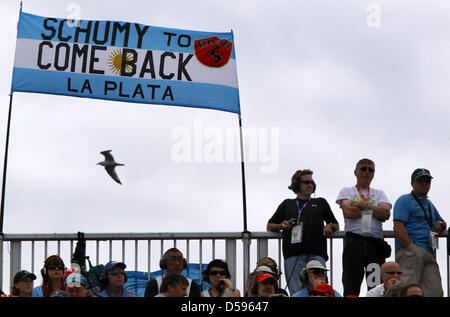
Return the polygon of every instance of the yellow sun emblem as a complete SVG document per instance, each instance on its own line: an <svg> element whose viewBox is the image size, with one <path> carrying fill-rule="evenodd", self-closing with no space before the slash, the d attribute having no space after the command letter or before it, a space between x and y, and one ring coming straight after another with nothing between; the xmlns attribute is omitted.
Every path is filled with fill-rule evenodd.
<svg viewBox="0 0 450 317"><path fill-rule="evenodd" d="M110 70L116 74L116 75L120 75L121 73L123 54L123 50L121 49L117 49L110 54L109 60L108 62ZM131 72L132 70L132 66L130 65L126 65L125 68L125 72ZM131 53L128 53L126 57L126 61L131 61L133 57Z"/></svg>

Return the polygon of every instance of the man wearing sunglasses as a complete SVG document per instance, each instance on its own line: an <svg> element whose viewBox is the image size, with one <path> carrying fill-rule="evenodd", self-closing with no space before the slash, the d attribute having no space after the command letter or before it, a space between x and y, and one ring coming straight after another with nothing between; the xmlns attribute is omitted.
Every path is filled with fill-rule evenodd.
<svg viewBox="0 0 450 317"><path fill-rule="evenodd" d="M399 264L395 262L385 262L381 267L381 277L382 283L374 288L367 292L366 297L387 297L389 288L394 285L400 282L400 280L402 273L401 269Z"/></svg>
<svg viewBox="0 0 450 317"><path fill-rule="evenodd" d="M307 263L303 269L300 278L300 282L303 284L304 288L303 288L291 296L294 297L311 297L317 289L316 288L320 285L328 285L328 280L326 274L329 270L318 261L312 260ZM328 286L332 291L333 297L343 297L330 286Z"/></svg>
<svg viewBox="0 0 450 317"><path fill-rule="evenodd" d="M369 264L373 265L375 263L381 266L390 255L390 246L384 241L384 237L382 223L389 219L390 215L390 210L392 206L388 198L382 190L376 189L370 187L375 171L375 163L369 159L365 158L358 161L355 168L354 173L356 177L356 185L344 188L339 192L336 202L343 211L345 223L345 233L342 259L343 267L343 271L342 280L344 288L344 296L352 295L359 296L360 291L360 287L365 275L368 276L371 272L367 270ZM368 290L376 286L367 282Z"/></svg>
<svg viewBox="0 0 450 317"><path fill-rule="evenodd" d="M396 260L402 268L404 273L404 282L419 284L422 288L424 296L437 297L443 297L442 283L438 264L436 260L436 250L438 247L438 236L442 231L446 229L446 224L433 204L427 196L431 186L431 182L433 178L428 170L424 168L418 168L411 174L411 182L412 190L410 194L403 195L396 200L394 207L394 230L396 238L396 250L395 254Z"/></svg>
<svg viewBox="0 0 450 317"><path fill-rule="evenodd" d="M138 297L137 293L127 291L123 288L126 282L126 273L124 270L126 267L125 263L121 262L111 261L105 265L104 270L105 276L101 279L106 279L106 288L102 291L96 294L97 297Z"/></svg>
<svg viewBox="0 0 450 317"><path fill-rule="evenodd" d="M286 199L279 205L276 211L267 223L267 231L274 232L282 232L283 249L285 277L291 295L295 293L302 288L299 278L301 272L306 263L311 260L316 260L321 262L325 266L328 259L326 238L332 235L334 231L339 230L339 225L327 201L323 198L315 198L311 197L317 188L312 176L313 172L308 169L296 171L291 178L291 185L287 187L296 194L296 199Z"/></svg>

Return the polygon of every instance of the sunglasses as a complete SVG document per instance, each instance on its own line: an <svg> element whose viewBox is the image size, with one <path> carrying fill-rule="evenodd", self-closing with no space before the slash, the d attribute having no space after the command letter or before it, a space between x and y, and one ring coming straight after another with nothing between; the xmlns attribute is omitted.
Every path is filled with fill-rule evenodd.
<svg viewBox="0 0 450 317"><path fill-rule="evenodd" d="M396 274L400 275L403 273L400 271L396 272L398 271L394 271L390 272L383 272L390 275L395 275Z"/></svg>
<svg viewBox="0 0 450 317"><path fill-rule="evenodd" d="M361 167L360 170L364 172L369 171L371 173L372 173L376 170L370 167Z"/></svg>
<svg viewBox="0 0 450 317"><path fill-rule="evenodd" d="M57 269L62 270L64 269L64 266L60 265L49 265L48 267L47 265L47 270L53 270Z"/></svg>
<svg viewBox="0 0 450 317"><path fill-rule="evenodd" d="M305 181L301 181L301 183L308 185L311 185L309 184L314 185L315 185L315 182L314 181L306 180Z"/></svg>
<svg viewBox="0 0 450 317"><path fill-rule="evenodd" d="M124 275L125 275L125 272L123 271L118 271L114 272L110 272L109 274L113 276Z"/></svg>
<svg viewBox="0 0 450 317"><path fill-rule="evenodd" d="M427 178L423 179L416 179L416 183L417 182L421 184L429 184L431 183L431 179Z"/></svg>
<svg viewBox="0 0 450 317"><path fill-rule="evenodd" d="M226 276L226 272L224 271L211 271L210 270L209 275L215 276L217 275Z"/></svg>

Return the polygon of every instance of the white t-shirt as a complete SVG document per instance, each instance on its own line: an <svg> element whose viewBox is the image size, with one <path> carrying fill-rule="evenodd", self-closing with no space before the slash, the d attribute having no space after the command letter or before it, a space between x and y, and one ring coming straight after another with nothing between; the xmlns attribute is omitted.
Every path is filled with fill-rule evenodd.
<svg viewBox="0 0 450 317"><path fill-rule="evenodd" d="M363 232L362 227L362 217L357 219L349 219L344 217L345 223L345 232L352 232L360 235L382 239L383 237L383 233L382 222L376 218L372 216L371 227L369 232ZM339 193L336 202L339 206L341 201L341 200L348 199L353 202L357 202L363 200L355 186L342 188ZM368 197L370 204L377 205L381 202L387 203L391 209L392 205L387 197L383 191L381 190L370 188L369 193L371 197ZM368 190L360 189L362 193L366 198L368 194Z"/></svg>
<svg viewBox="0 0 450 317"><path fill-rule="evenodd" d="M381 284L373 288L369 291L367 292L366 297L383 297L385 292L384 285L384 283Z"/></svg>

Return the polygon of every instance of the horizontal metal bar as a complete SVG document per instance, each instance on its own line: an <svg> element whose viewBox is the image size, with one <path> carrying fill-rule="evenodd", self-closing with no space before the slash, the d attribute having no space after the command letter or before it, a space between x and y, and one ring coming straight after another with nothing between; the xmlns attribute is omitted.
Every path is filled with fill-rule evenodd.
<svg viewBox="0 0 450 317"><path fill-rule="evenodd" d="M186 233L85 233L85 240L161 240L176 239L180 240L187 239L242 239L242 232L212 232L196 233L188 232ZM64 241L77 240L77 233L64 233L58 234L3 234L3 241L14 241L18 240L23 241ZM250 237L253 239L277 239L281 238L281 233L266 232L250 232ZM383 231L385 238L395 238L394 230ZM346 235L344 231L338 231L332 234L332 238L342 238ZM440 237L448 237L448 230L441 232Z"/></svg>

